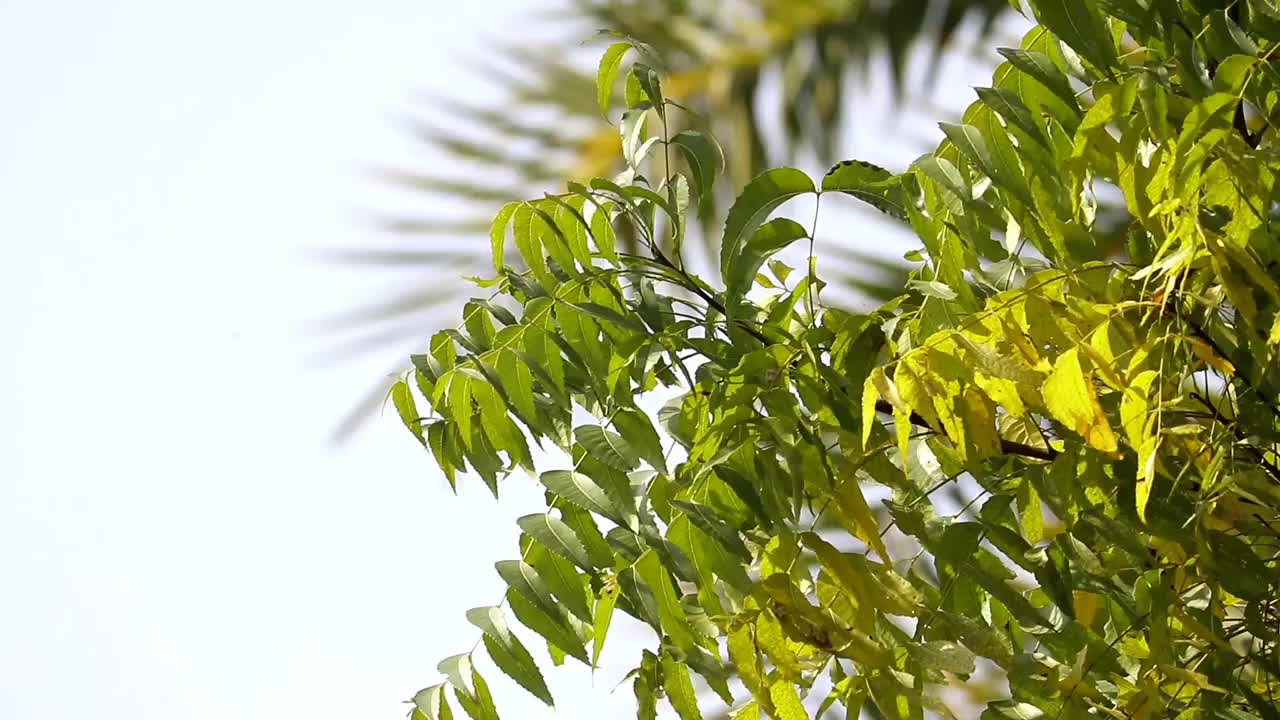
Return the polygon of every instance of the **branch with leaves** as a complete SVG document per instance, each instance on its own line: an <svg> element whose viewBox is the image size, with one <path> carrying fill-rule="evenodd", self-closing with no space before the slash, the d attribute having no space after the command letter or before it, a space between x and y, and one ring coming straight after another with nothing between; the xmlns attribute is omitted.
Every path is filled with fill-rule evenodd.
<svg viewBox="0 0 1280 720"><path fill-rule="evenodd" d="M546 490L547 511L521 518L520 558L496 565L508 588L502 605L468 611L490 661L534 696L553 703L538 662L508 624L508 613L545 642L552 661L597 665L616 611L648 624L656 637L631 674L640 718L654 718L662 698L685 720L703 717L695 674L740 718L802 719L837 707L899 719L956 715L937 691L976 676L981 658L1007 681L1008 695L987 702L982 718L1274 718L1280 679L1280 484L1272 475L1280 448L1280 285L1266 269L1280 260L1277 231L1280 77L1270 60L1280 46L1280 12L1267 2L1034 1L1037 26L1013 50L937 148L898 174L856 160L838 164L818 182L793 167L768 170L747 183L726 214L716 279L687 271L682 250L688 220L716 186L724 160L709 132L672 129L679 107L664 96L662 75L641 58L625 74L622 174L502 208L491 230L494 276L476 281L492 295L466 303L461 328L438 333L391 395L402 418L451 481L474 470L495 494L512 472L533 474ZM857 315L824 305L814 242L821 208L848 196L907 226L922 242L903 292L872 313ZM469 653L441 663L447 679L414 696L415 718L451 718L451 698L477 720L498 714ZM1097 196L1123 196L1128 253L1116 258L1098 227ZM613 45L600 66L598 99L607 115L615 81L637 45ZM807 225L777 213L802 196L815 202ZM532 446L567 457L560 469L538 471ZM936 491L965 486L981 490L956 508ZM808 245L807 268L796 272L778 254ZM506 264L510 244L524 264Z"/></svg>

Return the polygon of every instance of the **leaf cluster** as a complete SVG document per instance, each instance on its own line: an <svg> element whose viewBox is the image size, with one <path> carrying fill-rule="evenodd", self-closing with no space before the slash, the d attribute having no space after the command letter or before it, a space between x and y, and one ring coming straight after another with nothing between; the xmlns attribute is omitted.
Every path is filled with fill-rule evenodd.
<svg viewBox="0 0 1280 720"><path fill-rule="evenodd" d="M548 509L521 519L520 557L496 565L508 588L503 607L470 610L493 664L538 698L553 702L536 660L505 622L507 611L545 642L552 661L597 664L616 611L648 624L657 639L631 673L640 718L654 718L662 698L685 720L702 717L694 674L741 718L801 718L835 708L901 719L954 714L937 691L993 667L1008 683L1008 694L986 702L982 718L1274 718L1279 677L1277 588L1280 583L1280 245L1277 241L1280 11L1264 0L1033 0L1036 27L1005 58L958 124L943 124L940 145L898 174L857 160L839 164L818 182L792 167L761 172L737 196L724 221L718 278L699 278L684 266L687 222L720 178L723 158L709 132L675 129L663 79L633 43L612 46L600 66L598 99L604 111L628 57L621 134L626 171L502 209L492 227L492 296L467 303L460 328L439 333L391 395L402 418L451 481L472 470L494 491L517 469L539 478ZM825 306L812 243L823 205L845 201L865 203L912 230L921 244L903 292L868 314ZM415 715L450 718L446 687L472 718L497 717L486 688L466 657L441 664L448 680L415 696ZM1098 197L1122 198L1121 245L1099 217ZM807 195L819 209L808 225L775 213ZM775 256L796 242L810 246L808 267L794 271ZM538 473L531 447L562 450L565 466ZM524 264L506 263L512 245ZM687 175L669 159L687 157Z"/></svg>

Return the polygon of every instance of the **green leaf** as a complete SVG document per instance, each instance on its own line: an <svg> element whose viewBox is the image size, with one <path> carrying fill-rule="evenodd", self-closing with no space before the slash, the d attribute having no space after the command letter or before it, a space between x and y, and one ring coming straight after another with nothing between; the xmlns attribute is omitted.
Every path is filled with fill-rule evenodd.
<svg viewBox="0 0 1280 720"><path fill-rule="evenodd" d="M638 454L627 441L617 434L609 431L598 425L585 425L575 428L574 433L576 440L596 459L620 471L629 472L636 469L639 464Z"/></svg>
<svg viewBox="0 0 1280 720"><path fill-rule="evenodd" d="M833 499L843 524L850 533L860 539L878 554L883 561L889 562L889 555L880 536L880 528L867 502L859 481L855 473L847 473L833 491Z"/></svg>
<svg viewBox="0 0 1280 720"><path fill-rule="evenodd" d="M1041 52L1007 48L1001 48L997 51L1008 60L1014 67L1032 77L1071 108L1078 108L1078 100L1068 78L1048 56Z"/></svg>
<svg viewBox="0 0 1280 720"><path fill-rule="evenodd" d="M572 529L560 519L545 513L537 513L523 516L516 521L521 530L550 550L586 571L590 572L594 569L590 561L584 546Z"/></svg>
<svg viewBox="0 0 1280 720"><path fill-rule="evenodd" d="M517 641L511 633L499 607L480 607L469 609L466 613L467 620L480 629L487 635L493 637L505 646Z"/></svg>
<svg viewBox="0 0 1280 720"><path fill-rule="evenodd" d="M947 285L941 282L933 280L910 280L908 285L925 297L931 297L949 301L954 300L958 297L957 292Z"/></svg>
<svg viewBox="0 0 1280 720"><path fill-rule="evenodd" d="M823 177L821 192L839 192L849 195L869 204L884 213L903 221L907 219L905 205L906 199L901 186L893 174L883 168L863 161L849 160L837 164Z"/></svg>
<svg viewBox="0 0 1280 720"><path fill-rule="evenodd" d="M814 551L822 565L846 592L853 594L859 601L868 603L890 614L909 616L916 615L924 598L912 585L889 567L866 560L865 556L844 554L814 533L804 533L801 538L805 545Z"/></svg>
<svg viewBox="0 0 1280 720"><path fill-rule="evenodd" d="M650 651L644 650L641 667L635 671L635 679L633 687L637 702L637 720L656 720L656 709L659 687L657 658Z"/></svg>
<svg viewBox="0 0 1280 720"><path fill-rule="evenodd" d="M771 212L784 202L797 196L817 192L812 180L801 171L793 168L779 168L764 172L752 180L737 197L727 216L721 243L721 272L725 283L730 282L731 264L739 255L745 242L766 219Z"/></svg>
<svg viewBox="0 0 1280 720"><path fill-rule="evenodd" d="M596 303L587 302L566 304L593 317L634 332L644 334L648 334L648 329L639 321L623 315L615 310Z"/></svg>
<svg viewBox="0 0 1280 720"><path fill-rule="evenodd" d="M769 697L775 708L774 716L779 720L809 720L809 716L802 703L794 684L785 680L780 680L773 683L769 689Z"/></svg>
<svg viewBox="0 0 1280 720"><path fill-rule="evenodd" d="M589 597L586 577L578 574L570 561L551 551L536 541L530 541L525 557L534 566L547 588L559 603L559 608L567 611L583 623L589 625L593 619L589 605Z"/></svg>
<svg viewBox="0 0 1280 720"><path fill-rule="evenodd" d="M539 479L551 492L580 508L621 522L622 516L605 490L591 478L581 473L570 471L550 471L542 474Z"/></svg>
<svg viewBox="0 0 1280 720"><path fill-rule="evenodd" d="M964 647L954 642L940 640L908 645L909 653L925 667L955 673L966 677L974 672L975 668L974 654Z"/></svg>
<svg viewBox="0 0 1280 720"><path fill-rule="evenodd" d="M647 64L635 63L631 72L648 101L661 117L665 119L665 104L661 89L659 74Z"/></svg>
<svg viewBox="0 0 1280 720"><path fill-rule="evenodd" d="M672 137L670 143L683 152L690 170L695 197L705 200L712 196L715 183L724 168L724 159L720 146L709 136L694 130L684 130Z"/></svg>
<svg viewBox="0 0 1280 720"><path fill-rule="evenodd" d="M784 218L776 218L760 226L736 256L731 259L728 271L724 278L732 302L736 298L746 294L763 263L769 257L797 240L808 237L807 231L797 222Z"/></svg>
<svg viewBox="0 0 1280 720"><path fill-rule="evenodd" d="M691 522L701 530L718 541L731 551L743 558L749 558L750 554L736 530L722 519L709 507L692 502L673 500L671 505L682 510Z"/></svg>
<svg viewBox="0 0 1280 720"><path fill-rule="evenodd" d="M490 234L492 259L496 271L501 274L505 269L505 246L508 227L516 210L522 203L516 202L511 202L506 204L499 210L492 223Z"/></svg>
<svg viewBox="0 0 1280 720"><path fill-rule="evenodd" d="M515 639L508 645L503 645L490 635L486 634L483 638L483 643L491 659L500 670L527 691L549 706L554 706L554 702L541 673L529 652L519 640Z"/></svg>
<svg viewBox="0 0 1280 720"><path fill-rule="evenodd" d="M619 431L638 456L660 473L667 473L666 462L660 439L648 416L637 410L626 408L618 411L613 418L613 424Z"/></svg>
<svg viewBox="0 0 1280 720"><path fill-rule="evenodd" d="M471 675L472 693L468 696L455 686L455 695L467 714L474 720L499 720L496 707L486 681L479 674L472 666Z"/></svg>
<svg viewBox="0 0 1280 720"><path fill-rule="evenodd" d="M597 94L598 104L602 115L607 121L609 107L613 94L613 89L620 66L625 55L631 47L631 43L619 42L610 46L601 57L597 73Z"/></svg>
<svg viewBox="0 0 1280 720"><path fill-rule="evenodd" d="M402 421L405 425L424 447L429 447L424 435L423 424L417 410L415 401L410 388L404 381L399 381L392 386L391 393L392 400Z"/></svg>
<svg viewBox="0 0 1280 720"><path fill-rule="evenodd" d="M1237 537L1221 532L1214 532L1209 547L1216 577L1227 591L1246 600L1261 601L1272 596L1271 584L1268 580L1273 574L1262 560L1247 543Z"/></svg>
<svg viewBox="0 0 1280 720"><path fill-rule="evenodd" d="M701 720L702 716L697 705L697 698L687 666L664 653L661 660L661 665L663 672L664 685L670 703L682 720Z"/></svg>
<svg viewBox="0 0 1280 720"><path fill-rule="evenodd" d="M495 567L502 578L510 588L538 606L553 613L557 611L558 607L544 583L534 567L522 561L513 560L495 562Z"/></svg>
<svg viewBox="0 0 1280 720"><path fill-rule="evenodd" d="M523 594L509 590L506 597L512 612L522 624L537 634L547 642L553 655L558 651L589 665L589 659L583 646L584 642L569 623L567 618L558 608L550 610L528 599Z"/></svg>
<svg viewBox="0 0 1280 720"><path fill-rule="evenodd" d="M1031 4L1039 21L1059 38L1105 74L1111 76L1112 70L1118 63L1116 53L1107 24L1093 0L1031 0Z"/></svg>
<svg viewBox="0 0 1280 720"><path fill-rule="evenodd" d="M1009 124L1019 129L1028 136L1050 150L1049 142L1044 137L1034 119L1030 110L1014 92L1003 88L996 88L976 87L975 91L984 103L1003 118Z"/></svg>
<svg viewBox="0 0 1280 720"><path fill-rule="evenodd" d="M619 593L619 589L616 584L604 589L596 601L593 613L593 636L592 667L598 667L600 658L610 626Z"/></svg>
<svg viewBox="0 0 1280 720"><path fill-rule="evenodd" d="M688 651L697 645L685 612L676 594L674 585L654 550L650 549L645 551L635 564L636 573L653 594L662 633L672 641L678 649Z"/></svg>
<svg viewBox="0 0 1280 720"><path fill-rule="evenodd" d="M445 684L441 684L422 689L414 695L413 702L415 708L423 714L429 720L449 720L452 716L445 695Z"/></svg>
<svg viewBox="0 0 1280 720"><path fill-rule="evenodd" d="M1036 544L1044 539L1043 520L1043 514L1040 497L1035 487L1028 477L1024 477L1018 487L1019 518L1023 537L1027 543Z"/></svg>
<svg viewBox="0 0 1280 720"><path fill-rule="evenodd" d="M938 123L944 133L960 151L974 163L978 170L993 180L997 180L999 173L990 150L980 131L974 126L962 124Z"/></svg>

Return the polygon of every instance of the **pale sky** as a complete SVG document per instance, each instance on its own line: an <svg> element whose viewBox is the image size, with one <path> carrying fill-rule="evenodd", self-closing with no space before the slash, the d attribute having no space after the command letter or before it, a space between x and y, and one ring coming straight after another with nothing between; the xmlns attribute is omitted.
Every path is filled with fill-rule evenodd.
<svg viewBox="0 0 1280 720"><path fill-rule="evenodd" d="M538 507L541 495L530 480L512 480L500 507L474 478L457 497L390 412L341 449L328 436L356 396L387 371L395 349L326 365L317 362L316 320L424 281L399 274L347 273L315 261L316 249L387 240L359 221L364 210L385 205L385 189L369 176L376 165L429 169L440 162L413 142L398 119L422 109L423 92L474 93L465 69L491 38L523 38L526 3L370 0L360 3L231 0L223 3L49 0L10 7L0 25L0 232L6 253L0 271L0 531L0 717L17 720L346 719L401 718L414 691L439 680L436 661L470 648L479 636L462 613L500 600L502 586L491 564L516 553L515 517ZM582 667L551 668L542 647L531 643L558 701L559 718L624 717L634 712L629 687L609 692L635 659L635 644L605 650L606 668L594 678ZM504 718L554 717L491 667L487 675ZM418 215L450 211L419 200Z"/></svg>
<svg viewBox="0 0 1280 720"><path fill-rule="evenodd" d="M327 437L348 405L390 366L387 352L326 367L311 360L324 345L310 328L324 315L383 297L388 277L347 276L313 260L313 248L379 240L357 220L385 192L368 173L374 165L419 163L423 156L398 121L427 89L459 92L463 62L480 54L484 37L512 37L517 1L367 0L363 2L61 2L11 4L0 24L0 232L6 252L0 270L0 556L0 718L132 720L308 717L318 720L400 718L408 708L399 702L437 679L437 660L472 647L478 632L462 619L466 608L497 602L503 589L491 563L514 553L514 519L539 499L528 481L507 487L515 503L498 507L475 481L457 499L391 413L343 449L330 447ZM609 703L628 710L629 692L588 691L592 680L582 667L547 671L565 717L593 717ZM551 717L492 671L489 678L508 717ZM595 684L611 686L618 674L601 673Z"/></svg>

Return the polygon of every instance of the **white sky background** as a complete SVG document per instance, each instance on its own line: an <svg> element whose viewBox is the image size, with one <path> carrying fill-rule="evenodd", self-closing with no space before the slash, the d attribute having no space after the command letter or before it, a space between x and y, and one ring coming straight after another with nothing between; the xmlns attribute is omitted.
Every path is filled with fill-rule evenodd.
<svg viewBox="0 0 1280 720"><path fill-rule="evenodd" d="M511 503L496 506L476 479L455 499L430 461L390 414L343 449L328 445L329 433L356 396L388 369L389 353L317 367L316 318L387 297L389 276L341 273L314 260L315 249L379 240L359 219L361 210L385 204L371 167L431 162L397 122L418 91L472 92L464 68L490 37L514 37L526 3L370 0L357 4L294 1L201 3L55 1L12 5L0 20L0 239L0 331L0 717L18 719L397 718L408 708L398 702L437 678L436 661L471 647L479 633L462 619L466 608L499 600L502 587L490 563L514 555L516 517L540 499L529 481L506 486ZM632 658L622 656L594 681L582 667L552 668L533 644L565 718L623 717L633 712L629 688L609 692ZM492 669L488 674L505 718L552 716Z"/></svg>

